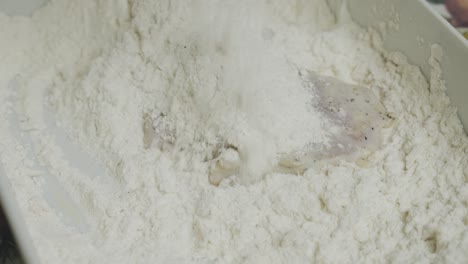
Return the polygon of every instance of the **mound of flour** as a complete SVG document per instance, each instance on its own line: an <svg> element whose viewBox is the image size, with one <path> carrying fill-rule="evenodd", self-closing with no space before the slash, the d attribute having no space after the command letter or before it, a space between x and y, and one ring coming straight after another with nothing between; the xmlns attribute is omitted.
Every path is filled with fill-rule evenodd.
<svg viewBox="0 0 468 264"><path fill-rule="evenodd" d="M149 0L53 0L29 18L0 16L0 103L2 121L17 115L24 136L31 139L32 154L16 139L9 122L0 123L1 161L15 192L42 263L88 262L93 263L257 263L436 262L461 263L467 260L468 237L467 138L444 90L439 65L441 50L435 46L430 61L434 71L429 81L400 54L384 51L377 33L364 31L352 22L345 11L335 17L325 0L191 1ZM382 131L383 145L363 164L347 159L321 160L300 174L291 174L275 169L283 154L309 145L322 152L340 129L312 106L321 98L305 89L299 74L306 70L367 87L380 98L387 111L396 118L392 127ZM44 198L43 189L44 181L41 169L52 175L74 203L59 205ZM102 169L89 169L94 163L76 165L68 158L66 148L77 143ZM50 127L66 130L68 137L61 145ZM56 210L55 205L70 210L71 218ZM209 178L219 168L227 175Z"/></svg>

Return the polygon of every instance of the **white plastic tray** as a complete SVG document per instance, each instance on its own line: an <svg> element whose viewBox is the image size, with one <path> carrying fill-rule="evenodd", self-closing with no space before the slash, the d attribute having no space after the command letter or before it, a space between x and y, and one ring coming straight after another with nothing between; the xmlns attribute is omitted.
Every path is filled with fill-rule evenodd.
<svg viewBox="0 0 468 264"><path fill-rule="evenodd" d="M444 49L445 54L441 64L443 71L443 76L446 81L448 94L459 111L460 117L466 129L468 128L468 104L463 103L468 97L468 43L445 21L431 10L428 4L423 0L328 0L331 7L336 11L343 1L348 2L350 12L354 19L363 26L378 27L382 21L393 21L399 30L389 31L383 40L387 49L400 51L405 54L412 63L420 66L425 75L429 77L430 67L428 62L432 44L438 44ZM39 263L36 253L17 203L14 199L9 181L3 171L2 164L0 164L0 199L2 203L24 256L26 263ZM72 225L81 224L77 216L74 203L68 199L65 191L60 189L53 178L45 177L46 182L45 186L49 186L46 197L53 207L61 211L65 218L70 220ZM10 14L27 15L42 4L46 0L1 0L0 5L0 10ZM64 207L54 204L54 200L59 200L68 204ZM418 39L424 39L423 44Z"/></svg>
<svg viewBox="0 0 468 264"><path fill-rule="evenodd" d="M400 51L406 55L411 63L419 66L426 77L430 76L430 66L428 61L431 54L431 45L436 44L441 46L444 52L441 64L443 72L443 78L446 82L447 93L456 109L467 133L468 129L468 95L468 41L442 17L435 12L425 0L349 0L349 9L354 19L363 26L378 27L382 21L391 21L397 23L398 30L389 30L384 39L385 47L389 50ZM336 3L344 0L329 0Z"/></svg>

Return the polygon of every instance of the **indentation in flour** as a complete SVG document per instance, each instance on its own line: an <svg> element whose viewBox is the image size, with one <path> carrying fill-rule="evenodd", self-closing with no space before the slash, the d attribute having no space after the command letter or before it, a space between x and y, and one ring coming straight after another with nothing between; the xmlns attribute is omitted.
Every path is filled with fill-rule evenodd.
<svg viewBox="0 0 468 264"><path fill-rule="evenodd" d="M437 246L438 248L437 242L438 244L437 238L437 234L434 232L428 235L429 236L424 237L424 243L426 244L427 248L428 249L430 253L436 253L437 251Z"/></svg>
<svg viewBox="0 0 468 264"><path fill-rule="evenodd" d="M24 150L32 161L27 168L23 167L19 169L27 172L25 174L32 178L40 188L45 200L60 220L71 228L80 232L85 232L89 230L89 225L80 207L65 189L62 182L58 181L55 171L54 165L61 162L62 153L53 147L56 140L57 141L56 137L43 131L47 127L47 123L50 123L50 119L44 117L45 109L43 106L43 95L41 90L37 87L39 91L33 98L29 97L25 97L25 94L17 91L23 91L25 84L20 76L16 76L10 83L8 89L12 91L12 95L11 100L16 103L15 111L10 111L4 120L14 138L10 139L13 141L19 141L24 146ZM54 157L54 164L51 164L49 159L43 159L43 156ZM72 157L68 156L71 161L76 161L77 154L75 152ZM36 114L30 115L38 107L42 108Z"/></svg>
<svg viewBox="0 0 468 264"><path fill-rule="evenodd" d="M143 145L146 149L150 148L152 144L156 133L151 116L149 114L145 113L143 116Z"/></svg>

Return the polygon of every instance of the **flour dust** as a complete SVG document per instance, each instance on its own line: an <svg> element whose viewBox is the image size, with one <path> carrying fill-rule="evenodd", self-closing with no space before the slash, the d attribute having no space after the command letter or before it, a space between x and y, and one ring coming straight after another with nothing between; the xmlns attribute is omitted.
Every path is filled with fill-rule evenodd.
<svg viewBox="0 0 468 264"><path fill-rule="evenodd" d="M191 1L150 0L52 0L30 17L12 17L0 13L0 114L4 122L0 123L0 157L42 263L278 263L417 262L462 263L468 259L467 203L468 141L456 113L444 91L440 67L440 47L434 46L431 59L432 73L430 82L401 54L384 50L377 32L363 30L351 20L344 7L335 13L325 0ZM55 191L45 191L52 181ZM9 85L13 79L17 84L13 89Z"/></svg>

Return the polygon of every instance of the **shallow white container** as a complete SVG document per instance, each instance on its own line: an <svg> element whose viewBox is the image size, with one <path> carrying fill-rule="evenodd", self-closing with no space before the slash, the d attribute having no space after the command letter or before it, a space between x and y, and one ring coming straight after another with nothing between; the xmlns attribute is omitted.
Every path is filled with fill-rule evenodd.
<svg viewBox="0 0 468 264"><path fill-rule="evenodd" d="M425 0L328 0L331 8L337 11L343 2L347 2L352 17L360 24L365 27L378 27L384 22L392 22L395 29L390 29L384 37L384 43L386 48L391 51L400 51L407 56L411 63L419 66L426 77L430 75L430 67L428 62L433 44L439 44L445 52L441 64L447 87L447 93L450 97L454 106L458 108L459 114L466 131L468 127L468 103L463 102L468 99L468 42L442 18L433 12ZM8 178L4 174L2 164L0 164L0 200L11 224L21 250L27 263L39 263L36 253L17 203L14 198ZM44 0L0 0L0 11L13 15L27 15L46 1ZM59 192L52 192L48 199L63 199L57 195ZM60 212L71 218L75 217L70 210L64 210Z"/></svg>

